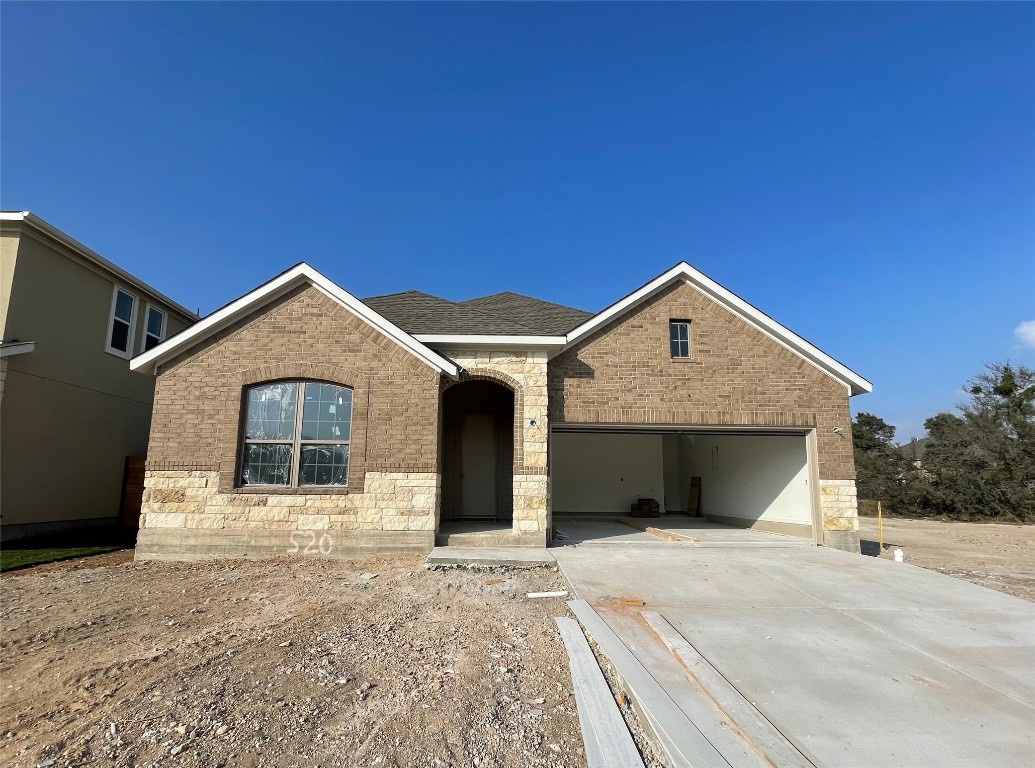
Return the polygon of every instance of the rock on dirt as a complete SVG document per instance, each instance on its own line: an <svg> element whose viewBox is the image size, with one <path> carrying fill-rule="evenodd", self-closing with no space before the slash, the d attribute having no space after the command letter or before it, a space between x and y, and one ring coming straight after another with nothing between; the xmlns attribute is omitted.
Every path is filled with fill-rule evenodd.
<svg viewBox="0 0 1035 768"><path fill-rule="evenodd" d="M314 560L228 561L188 564L110 560L95 568L50 566L5 574L0 622L0 764L5 766L70 765L111 766L457 766L487 768L585 765L567 660L552 618L565 609L555 601L524 599L527 592L567 590L562 576L552 570L424 570L418 557L399 557L337 562ZM362 573L377 573L376 580L360 580Z"/></svg>

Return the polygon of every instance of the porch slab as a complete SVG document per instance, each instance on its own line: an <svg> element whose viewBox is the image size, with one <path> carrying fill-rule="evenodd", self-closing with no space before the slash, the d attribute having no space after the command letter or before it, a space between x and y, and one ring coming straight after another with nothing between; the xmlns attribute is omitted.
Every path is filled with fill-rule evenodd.
<svg viewBox="0 0 1035 768"><path fill-rule="evenodd" d="M433 548L426 561L426 566L450 566L513 567L532 568L537 567L556 567L556 560L545 548L527 547L471 547L442 546Z"/></svg>

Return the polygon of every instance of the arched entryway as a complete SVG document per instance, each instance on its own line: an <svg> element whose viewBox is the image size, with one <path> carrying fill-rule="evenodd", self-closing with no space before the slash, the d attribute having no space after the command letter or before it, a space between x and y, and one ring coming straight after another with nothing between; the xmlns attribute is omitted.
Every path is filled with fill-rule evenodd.
<svg viewBox="0 0 1035 768"><path fill-rule="evenodd" d="M442 394L443 445L442 450L442 522L463 521L511 521L513 516L514 416L515 398L512 390L496 382L487 380L470 380L453 385Z"/></svg>

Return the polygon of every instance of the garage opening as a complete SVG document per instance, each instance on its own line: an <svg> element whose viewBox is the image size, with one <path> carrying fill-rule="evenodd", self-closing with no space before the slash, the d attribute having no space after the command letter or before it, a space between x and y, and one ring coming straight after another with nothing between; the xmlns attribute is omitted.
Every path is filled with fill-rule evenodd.
<svg viewBox="0 0 1035 768"><path fill-rule="evenodd" d="M551 442L551 505L556 526L565 518L630 517L633 504L648 513L652 506L640 500L654 500L662 517L680 517L813 539L814 502L806 431L750 431L683 429L554 427Z"/></svg>

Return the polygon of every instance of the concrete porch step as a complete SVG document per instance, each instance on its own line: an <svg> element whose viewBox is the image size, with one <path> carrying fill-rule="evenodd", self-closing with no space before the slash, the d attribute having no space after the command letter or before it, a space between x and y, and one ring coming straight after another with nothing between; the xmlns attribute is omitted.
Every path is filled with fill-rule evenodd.
<svg viewBox="0 0 1035 768"><path fill-rule="evenodd" d="M442 566L516 567L532 568L537 567L556 567L556 560L545 548L527 547L473 547L441 546L434 548L427 558L426 563L427 567Z"/></svg>
<svg viewBox="0 0 1035 768"><path fill-rule="evenodd" d="M457 532L443 531L435 534L435 546L465 547L497 547L520 546L521 544L510 529L505 530L482 532Z"/></svg>

